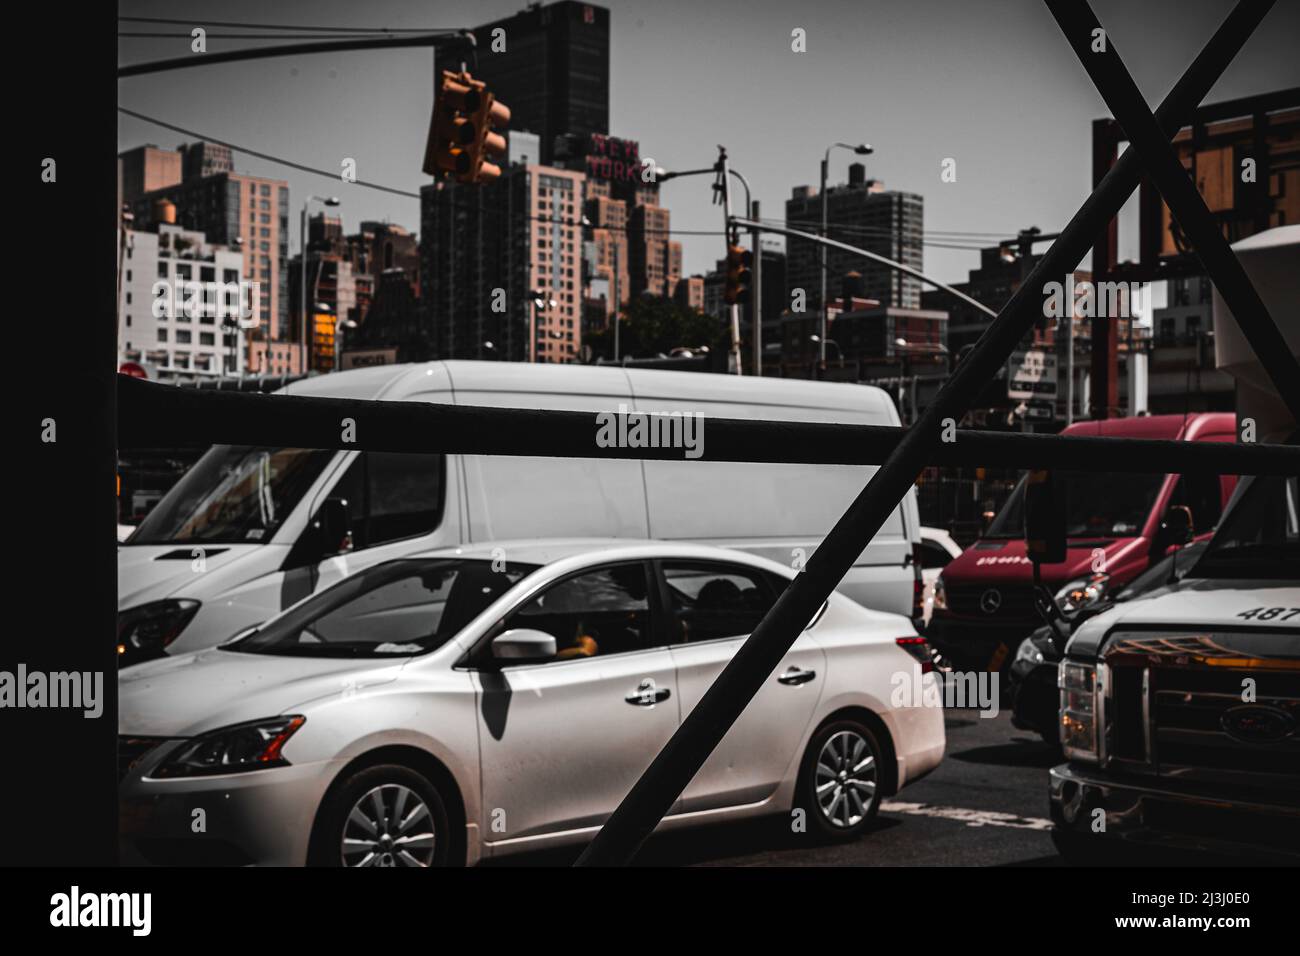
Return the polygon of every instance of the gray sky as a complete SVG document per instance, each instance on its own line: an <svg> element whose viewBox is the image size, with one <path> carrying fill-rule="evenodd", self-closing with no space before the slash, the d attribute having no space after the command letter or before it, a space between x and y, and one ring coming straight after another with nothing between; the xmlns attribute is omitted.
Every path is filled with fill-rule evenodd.
<svg viewBox="0 0 1300 956"><path fill-rule="evenodd" d="M695 2L611 0L611 134L640 140L641 154L670 169L709 165L724 142L734 163L751 181L765 217L782 218L791 186L816 182L821 153L833 141L869 141L868 174L925 197L926 230L1007 233L1035 224L1047 232L1061 228L1090 190L1090 122L1108 112L1041 1L1035 0L832 0ZM337 170L345 157L356 159L359 178L414 191L429 179L420 171L432 97L431 53L423 49L290 57L177 71L119 80L119 104L186 128L305 164ZM522 9L522 0L428 3L397 0L286 2L121 0L119 14L283 24L358 27L456 28L486 22ZM1158 103L1233 5L1225 0L1094 0L1093 8L1150 103ZM1300 84L1294 41L1300 34L1300 1L1281 0L1205 101L1214 102ZM340 195L347 230L363 219L388 219L418 231L418 201L328 180L237 154L236 170L288 180L295 216L305 194ZM666 183L661 196L676 229L720 229L721 212L710 203L709 178ZM120 64L188 54L187 30L185 39L119 39ZM945 281L962 280L979 259L973 251L926 247L925 270ZM186 137L128 117L118 117L121 149L147 143L173 148ZM722 252L721 237L682 235L687 273L707 271ZM844 180L849 153L833 154L831 182ZM948 156L957 161L957 182L940 182L940 164ZM791 52L791 30L807 32L807 53ZM123 23L121 29L178 32L185 28ZM209 39L209 52L239 48L242 41ZM1121 257L1134 254L1134 243L1121 241Z"/></svg>

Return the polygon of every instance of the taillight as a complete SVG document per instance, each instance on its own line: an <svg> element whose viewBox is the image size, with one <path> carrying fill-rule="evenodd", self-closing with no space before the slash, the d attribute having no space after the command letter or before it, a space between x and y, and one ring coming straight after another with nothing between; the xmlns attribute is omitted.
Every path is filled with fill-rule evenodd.
<svg viewBox="0 0 1300 956"><path fill-rule="evenodd" d="M896 638L896 644L920 663L922 675L933 671L933 662L927 640L923 637L915 636Z"/></svg>

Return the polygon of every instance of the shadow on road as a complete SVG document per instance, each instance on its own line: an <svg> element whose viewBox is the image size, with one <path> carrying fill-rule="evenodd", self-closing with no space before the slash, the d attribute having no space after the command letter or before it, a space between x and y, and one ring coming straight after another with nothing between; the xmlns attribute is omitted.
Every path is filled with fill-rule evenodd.
<svg viewBox="0 0 1300 956"><path fill-rule="evenodd" d="M1044 745L1041 741L1022 739L1002 744L972 748L967 750L950 752L947 756L951 759L971 763L1015 767L1037 768L1046 769L1062 762L1062 758L1059 752Z"/></svg>

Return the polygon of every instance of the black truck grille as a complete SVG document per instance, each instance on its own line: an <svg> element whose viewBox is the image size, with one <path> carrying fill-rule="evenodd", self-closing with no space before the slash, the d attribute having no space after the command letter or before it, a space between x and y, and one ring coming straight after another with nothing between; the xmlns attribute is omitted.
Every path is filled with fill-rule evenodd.
<svg viewBox="0 0 1300 956"><path fill-rule="evenodd" d="M1106 650L1110 684L1103 703L1107 759L1132 764L1158 774L1188 781L1230 779L1241 783L1300 788L1300 658L1260 657L1258 635L1252 635L1250 651L1232 647L1233 635L1205 635L1192 637L1133 638L1112 643ZM1295 649L1295 638L1278 642L1274 649Z"/></svg>
<svg viewBox="0 0 1300 956"><path fill-rule="evenodd" d="M944 591L949 610L957 614L985 617L991 622L998 620L1027 621L1042 623L1035 608L1033 587L1022 585L949 585Z"/></svg>

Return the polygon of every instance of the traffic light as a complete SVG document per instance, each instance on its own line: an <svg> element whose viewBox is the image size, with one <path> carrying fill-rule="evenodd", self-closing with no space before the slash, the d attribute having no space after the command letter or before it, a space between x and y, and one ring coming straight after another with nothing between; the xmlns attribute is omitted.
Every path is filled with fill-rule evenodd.
<svg viewBox="0 0 1300 956"><path fill-rule="evenodd" d="M436 93L423 169L429 175L452 177L460 183L487 183L500 176L500 167L486 160L491 155L505 152L506 140L493 128L503 126L510 119L510 109L497 101L484 82L476 80L466 71L456 72L444 70Z"/></svg>
<svg viewBox="0 0 1300 956"><path fill-rule="evenodd" d="M724 302L729 305L745 304L749 300L752 275L750 268L752 264L752 253L743 246L728 244L726 282L724 292Z"/></svg>

